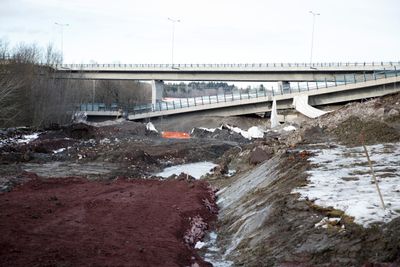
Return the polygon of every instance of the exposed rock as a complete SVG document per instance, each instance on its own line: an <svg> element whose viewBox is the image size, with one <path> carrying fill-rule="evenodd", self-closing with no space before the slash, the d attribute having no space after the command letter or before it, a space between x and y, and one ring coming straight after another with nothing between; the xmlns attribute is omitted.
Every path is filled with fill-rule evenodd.
<svg viewBox="0 0 400 267"><path fill-rule="evenodd" d="M388 116L392 117L390 116L396 116L400 114L400 112L399 111L395 109L391 109L388 113Z"/></svg>

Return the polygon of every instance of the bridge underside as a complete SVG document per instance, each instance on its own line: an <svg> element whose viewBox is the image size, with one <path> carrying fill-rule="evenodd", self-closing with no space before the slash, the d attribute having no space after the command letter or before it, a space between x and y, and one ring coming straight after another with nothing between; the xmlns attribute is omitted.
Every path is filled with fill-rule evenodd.
<svg viewBox="0 0 400 267"><path fill-rule="evenodd" d="M135 72L115 72L111 71L103 72L82 72L76 71L68 72L57 73L57 78L74 79L113 80L146 80L151 81L155 80L170 81L226 81L239 82L243 81L250 82L271 82L290 81L294 82L317 81L326 81L343 80L345 76L356 75L371 74L371 71L361 71L357 72L341 71L283 71L279 72L275 71L256 71L236 72L232 71L226 72L186 71L176 72L153 72L149 71Z"/></svg>
<svg viewBox="0 0 400 267"><path fill-rule="evenodd" d="M325 70L307 69L309 70L285 71L210 71L164 71L160 72L150 71L137 71L133 72L127 71L89 71L81 72L77 71L63 72L57 74L57 78L70 79L108 80L148 80L152 81L152 104L156 105L157 102L161 101L164 89L164 81L206 81L261 82L278 82L278 87L282 90L287 90L290 86L289 82L344 82L350 79L356 80L371 79L375 71L367 70L359 70L350 72L346 70Z"/></svg>

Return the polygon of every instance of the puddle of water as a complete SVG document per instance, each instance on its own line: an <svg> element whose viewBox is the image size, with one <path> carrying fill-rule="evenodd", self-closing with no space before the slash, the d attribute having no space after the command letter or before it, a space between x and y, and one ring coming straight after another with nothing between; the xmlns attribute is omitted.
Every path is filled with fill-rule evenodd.
<svg viewBox="0 0 400 267"><path fill-rule="evenodd" d="M197 162L199 163L194 163L179 165L169 167L165 169L161 172L154 175L159 176L166 178L174 174L178 175L181 173L185 173L190 175L197 179L199 179L204 175L211 172L212 169L218 165L211 162Z"/></svg>

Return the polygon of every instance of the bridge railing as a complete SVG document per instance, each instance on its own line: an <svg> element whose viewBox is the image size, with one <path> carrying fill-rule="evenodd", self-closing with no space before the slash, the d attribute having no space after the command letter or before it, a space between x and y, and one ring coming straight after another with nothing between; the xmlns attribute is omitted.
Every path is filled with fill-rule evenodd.
<svg viewBox="0 0 400 267"><path fill-rule="evenodd" d="M172 71L183 70L241 70L274 69L312 69L310 70L321 68L354 68L354 67L362 69L363 67L389 68L400 66L400 61L393 61L391 62L334 62L308 63L255 63L233 64L57 64L53 67L59 70L91 71L102 70L157 70Z"/></svg>
<svg viewBox="0 0 400 267"><path fill-rule="evenodd" d="M133 115L138 114L158 112L188 108L199 106L212 105L229 102L233 102L252 99L272 97L277 95L281 95L316 90L344 85L368 82L368 81L400 76L400 70L395 69L393 70L386 70L369 74L349 74L336 76L334 80L327 80L316 82L303 82L291 83L290 86L277 86L269 88L258 88L250 90L240 90L225 92L222 94L185 98L176 98L169 101L161 101L154 104L119 105L105 106L104 104L92 103L81 104L78 109L81 111L122 111L123 113Z"/></svg>

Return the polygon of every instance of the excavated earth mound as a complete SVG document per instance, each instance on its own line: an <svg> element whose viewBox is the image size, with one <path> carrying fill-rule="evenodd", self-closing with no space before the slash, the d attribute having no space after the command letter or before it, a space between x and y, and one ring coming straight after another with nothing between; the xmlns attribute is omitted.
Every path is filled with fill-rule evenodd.
<svg viewBox="0 0 400 267"><path fill-rule="evenodd" d="M121 179L111 182L92 182L76 178L51 179L45 180L35 178L10 192L0 194L0 266L156 266L209 266L209 264L200 259L194 251L193 246L204 234L205 230L209 229L216 218L215 201L214 193L206 182L198 181L176 180L161 181L153 180L125 180ZM197 229L193 219L202 221L201 228ZM191 240L186 244L184 240Z"/></svg>

